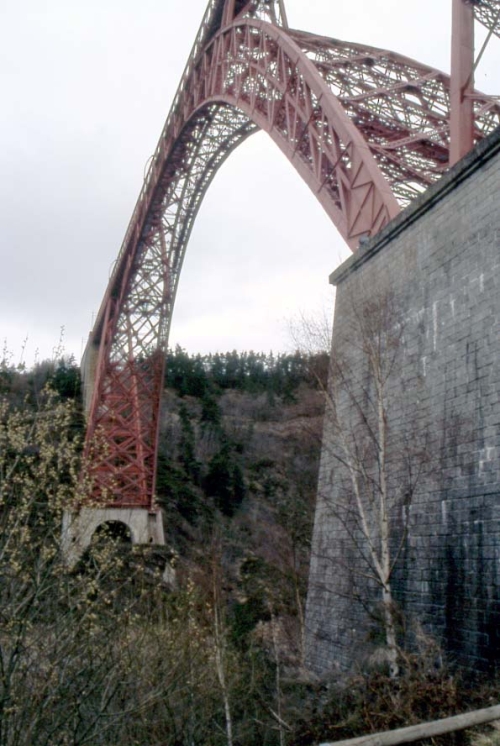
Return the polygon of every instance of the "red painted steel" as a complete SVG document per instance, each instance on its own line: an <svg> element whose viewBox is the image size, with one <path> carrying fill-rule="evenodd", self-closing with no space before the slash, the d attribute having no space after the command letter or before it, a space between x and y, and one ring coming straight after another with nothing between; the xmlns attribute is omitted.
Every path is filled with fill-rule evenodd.
<svg viewBox="0 0 500 746"><path fill-rule="evenodd" d="M160 401L169 328L182 261L196 215L204 195L220 165L240 143L259 128L266 130L304 179L353 250L361 237L376 234L401 208L443 174L449 162L450 80L445 74L394 53L288 29L283 0L210 0L201 26L131 220L86 351L87 368L93 370L93 394L89 410L85 455L86 488L94 501L111 506L153 507ZM500 108L494 99L474 91L471 97L474 114L474 139L480 139L500 124Z"/></svg>

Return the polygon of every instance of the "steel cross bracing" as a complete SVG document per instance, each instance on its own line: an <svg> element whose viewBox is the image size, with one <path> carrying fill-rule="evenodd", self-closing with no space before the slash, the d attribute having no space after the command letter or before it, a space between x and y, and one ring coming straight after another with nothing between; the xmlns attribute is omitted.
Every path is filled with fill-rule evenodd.
<svg viewBox="0 0 500 746"><path fill-rule="evenodd" d="M500 0L468 0L473 6L473 11L475 19L498 37L500 37L500 25L499 21L500 17Z"/></svg>
<svg viewBox="0 0 500 746"><path fill-rule="evenodd" d="M169 327L184 253L202 199L221 163L241 142L258 129L266 130L310 187L353 250L361 237L375 234L412 199L439 178L449 163L450 81L448 75L394 53L288 29L283 0L210 0L201 26L140 195L84 356L92 391L88 414L84 473L87 492L99 504L153 508L160 400ZM500 107L494 98L474 92L474 136L477 141L500 124Z"/></svg>

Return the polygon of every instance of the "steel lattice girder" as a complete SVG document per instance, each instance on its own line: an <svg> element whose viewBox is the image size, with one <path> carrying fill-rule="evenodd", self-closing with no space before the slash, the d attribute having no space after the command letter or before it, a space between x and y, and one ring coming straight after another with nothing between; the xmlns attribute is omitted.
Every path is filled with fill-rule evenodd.
<svg viewBox="0 0 500 746"><path fill-rule="evenodd" d="M202 198L218 168L233 149L256 130L242 114L229 108L213 105L191 121L177 141L168 166L159 180L158 190L143 226L134 256L125 252L120 256L127 257L116 269L116 286L108 288L101 325L85 353L96 358L94 391L88 417L85 456L85 471L93 499L111 506L151 507L154 489L158 420L166 348L174 298L185 249Z"/></svg>
<svg viewBox="0 0 500 746"><path fill-rule="evenodd" d="M448 163L450 77L436 70L387 51L288 30L282 1L211 0L136 206L85 355L93 371L93 393L88 415L84 471L92 498L107 505L153 506L159 410L169 326L184 253L202 198L223 160L245 139L259 128L266 130L304 178L353 250L362 236L375 234L408 202L442 174ZM489 133L500 123L500 109L494 98L474 93L476 140Z"/></svg>
<svg viewBox="0 0 500 746"><path fill-rule="evenodd" d="M475 19L495 35L500 38L500 0L466 0L474 6L473 9Z"/></svg>

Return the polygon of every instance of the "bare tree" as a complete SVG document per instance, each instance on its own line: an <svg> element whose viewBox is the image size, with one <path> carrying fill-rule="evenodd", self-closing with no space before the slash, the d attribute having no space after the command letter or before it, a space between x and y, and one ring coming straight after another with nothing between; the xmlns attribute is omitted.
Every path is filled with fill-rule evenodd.
<svg viewBox="0 0 500 746"><path fill-rule="evenodd" d="M391 676L395 677L399 674L398 651L398 614L394 598L392 578L406 538L411 500L423 475L430 467L431 460L425 434L418 431L402 395L400 371L404 349L404 320L393 295L387 291L372 295L370 300L356 302L353 298L347 313L334 331L328 386L325 390L325 427L318 497L333 522L340 526L350 560L338 571L350 574L350 587L346 592L355 595L357 586L361 587L359 594L365 606L370 606L370 587L378 590L387 659Z"/></svg>
<svg viewBox="0 0 500 746"><path fill-rule="evenodd" d="M13 407L7 398L0 398L0 743L4 746L74 746L160 742L170 744L207 742L218 702L212 693L216 683L207 642L208 636L200 620L192 587L170 599L161 585L161 573L145 566L140 547L128 548L108 537L95 543L75 571L68 572L59 548L62 510L74 501L79 471L79 443L74 431L74 407L47 388L40 396L37 406Z"/></svg>
<svg viewBox="0 0 500 746"><path fill-rule="evenodd" d="M215 530L212 539L210 571L211 575L211 608L212 622L213 654L216 673L223 701L227 746L233 746L233 733L234 729L231 702L230 679L228 661L229 656L228 633L225 617L225 606L223 594L222 561L222 547L220 533Z"/></svg>

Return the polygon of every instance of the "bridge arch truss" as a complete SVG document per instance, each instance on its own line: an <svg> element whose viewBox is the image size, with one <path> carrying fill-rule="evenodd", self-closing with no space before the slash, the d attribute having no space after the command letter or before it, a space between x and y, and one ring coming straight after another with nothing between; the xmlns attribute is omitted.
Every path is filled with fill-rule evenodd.
<svg viewBox="0 0 500 746"><path fill-rule="evenodd" d="M288 29L283 0L211 0L138 200L85 353L83 365L88 419L84 467L86 491L99 503L109 506L153 508L160 405L169 328L184 255L198 210L212 179L231 152L258 129L266 131L295 167L354 251L361 237L375 234L447 169L449 158L450 82L448 75L394 53ZM474 91L474 139L479 140L500 124L500 107L494 98Z"/></svg>

